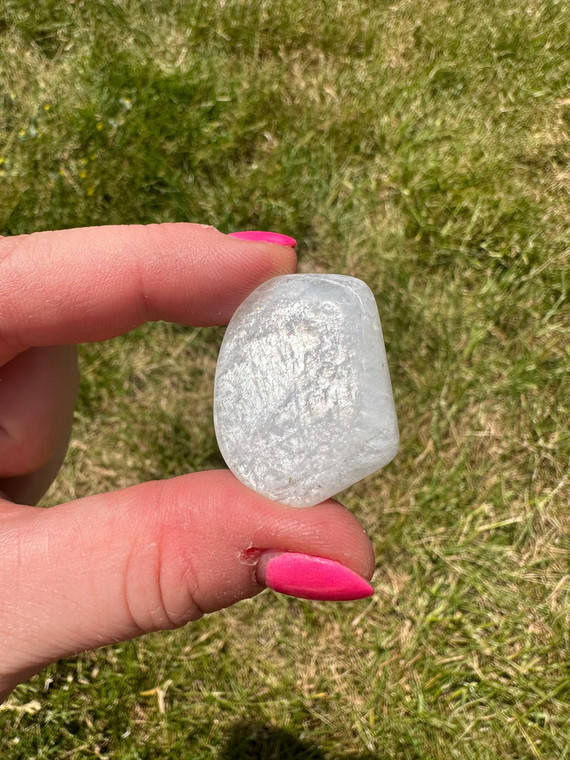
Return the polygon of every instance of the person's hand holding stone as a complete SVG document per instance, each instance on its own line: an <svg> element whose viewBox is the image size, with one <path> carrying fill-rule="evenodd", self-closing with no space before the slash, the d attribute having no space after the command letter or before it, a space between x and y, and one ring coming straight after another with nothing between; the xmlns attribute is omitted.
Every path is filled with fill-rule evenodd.
<svg viewBox="0 0 570 760"><path fill-rule="evenodd" d="M243 299L266 279L295 271L295 254L289 247L233 238L208 227L188 224L75 229L0 239L0 488L5 498L0 498L0 698L7 696L14 686L58 658L157 630L177 627L260 592L266 586L308 598L351 599L370 595L374 561L372 547L357 519L331 499L306 510L283 506L247 489L229 471L208 471L142 484L46 509L33 507L58 473L69 439L78 379L75 343L112 338L150 320L162 319L198 326L226 324Z"/></svg>

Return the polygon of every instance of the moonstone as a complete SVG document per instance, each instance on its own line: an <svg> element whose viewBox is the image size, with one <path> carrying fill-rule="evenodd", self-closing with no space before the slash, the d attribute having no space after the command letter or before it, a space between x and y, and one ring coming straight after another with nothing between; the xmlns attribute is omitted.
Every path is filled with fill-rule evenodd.
<svg viewBox="0 0 570 760"><path fill-rule="evenodd" d="M359 279L342 275L296 274L275 277L259 286L237 309L225 333L216 368L214 396L214 422L219 448L229 468L242 483L268 498L291 506L306 507L319 503L386 465L396 454L399 442L398 427L380 320L374 296L368 286Z"/></svg>

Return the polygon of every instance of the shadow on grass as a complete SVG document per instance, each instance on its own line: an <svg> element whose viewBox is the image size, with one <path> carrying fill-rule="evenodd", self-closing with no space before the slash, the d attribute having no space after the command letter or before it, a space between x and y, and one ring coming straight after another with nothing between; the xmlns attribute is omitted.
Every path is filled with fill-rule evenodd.
<svg viewBox="0 0 570 760"><path fill-rule="evenodd" d="M253 723L244 723L235 727L220 755L220 760L343 760L347 755L328 752L324 753L315 743L298 739L292 734L284 730L265 725ZM379 756L368 753L355 755L351 753L349 757L353 760L382 760Z"/></svg>

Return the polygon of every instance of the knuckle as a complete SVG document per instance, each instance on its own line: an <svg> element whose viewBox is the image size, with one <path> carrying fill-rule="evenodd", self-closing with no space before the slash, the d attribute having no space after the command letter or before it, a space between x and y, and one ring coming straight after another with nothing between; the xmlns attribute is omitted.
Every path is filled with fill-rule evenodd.
<svg viewBox="0 0 570 760"><path fill-rule="evenodd" d="M129 551L125 569L125 579L123 592L125 609L137 633L175 629L190 621L199 619L204 613L197 601L199 594L198 582L185 537L189 534L186 526L181 526L181 511L178 505L165 503L164 483L156 483L157 497L150 507L154 512L149 521L150 533L143 534Z"/></svg>
<svg viewBox="0 0 570 760"><path fill-rule="evenodd" d="M31 475L50 464L56 451L57 447L49 436L39 435L35 432L29 436L25 430L21 430L16 434L12 434L9 429L0 425L0 455L1 459L0 470L0 477L18 477Z"/></svg>

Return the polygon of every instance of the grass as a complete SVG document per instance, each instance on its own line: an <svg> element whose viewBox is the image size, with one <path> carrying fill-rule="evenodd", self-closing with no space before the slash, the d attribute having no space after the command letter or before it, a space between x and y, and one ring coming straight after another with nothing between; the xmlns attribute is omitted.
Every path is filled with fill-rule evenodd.
<svg viewBox="0 0 570 760"><path fill-rule="evenodd" d="M569 440L568 269L570 66L567 5L556 0L386 1L344 0L89 2L5 0L0 11L0 235L91 224L169 221L207 221L223 230L267 227L297 236L302 270L339 272L362 277L378 295L402 433L401 453L392 465L342 495L372 535L377 553L376 594L370 601L337 606L263 595L181 631L155 635L60 662L16 690L0 713L0 753L3 758L224 758L547 760L570 758ZM222 331L153 324L115 341L81 348L83 378L70 456L45 505L103 490L222 464L210 421L213 373Z"/></svg>

